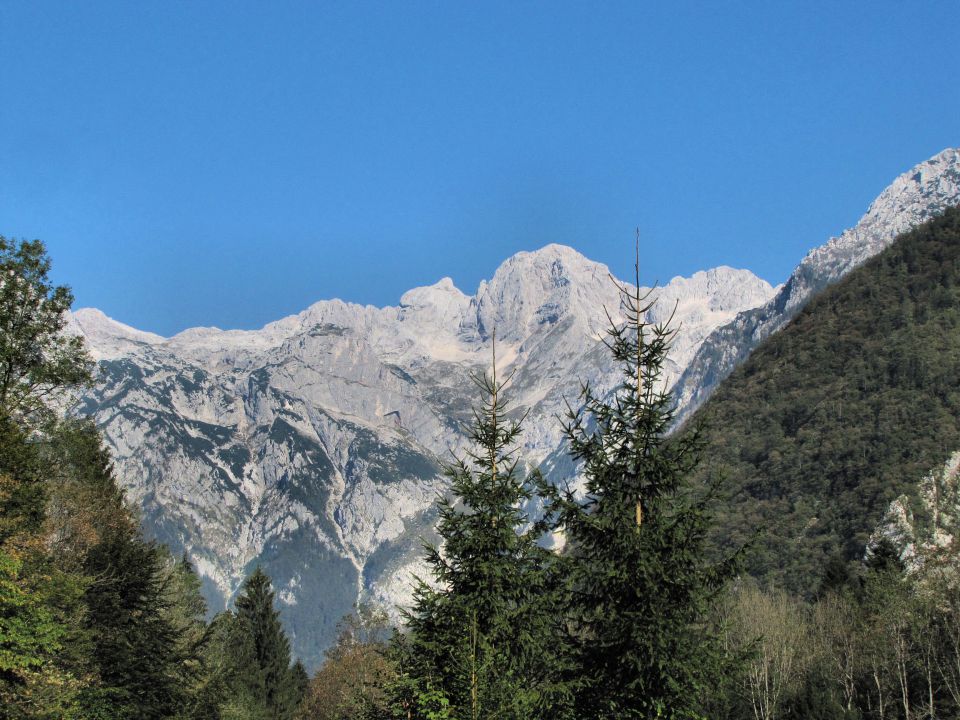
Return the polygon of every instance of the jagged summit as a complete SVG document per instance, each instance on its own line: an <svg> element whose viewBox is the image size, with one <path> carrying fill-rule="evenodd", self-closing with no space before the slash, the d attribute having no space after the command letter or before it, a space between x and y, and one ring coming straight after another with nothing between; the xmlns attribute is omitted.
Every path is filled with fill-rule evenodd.
<svg viewBox="0 0 960 720"><path fill-rule="evenodd" d="M481 283L476 296L477 312L477 331L486 339L495 327L498 335L505 342L521 342L539 326L553 322L570 312L582 323L601 317L595 312L605 305L616 308L618 302L616 290L609 278L609 270L605 265L590 260L571 248L562 245L552 244L532 252L520 252L508 259L499 267L490 281Z"/></svg>
<svg viewBox="0 0 960 720"><path fill-rule="evenodd" d="M77 310L73 319L79 331L93 339L101 357L129 354L136 342L162 345L181 354L202 360L203 356L238 363L241 357L279 347L291 338L319 327L339 327L363 334L371 344L394 356L415 355L460 360L486 345L494 327L502 343L519 344L543 327L569 316L583 334L592 335L605 324L604 306L615 314L620 302L607 265L592 261L571 247L551 243L537 250L519 252L502 262L490 280L482 280L474 297L465 295L448 276L429 286L413 288L402 295L398 305L379 308L335 299L318 301L300 313L272 322L257 330L225 330L214 327L191 327L169 338L140 331L107 318L100 310ZM770 285L746 270L719 268L697 273L688 279L676 277L663 289L664 299L709 303L710 311L724 312L753 306L771 293Z"/></svg>
<svg viewBox="0 0 960 720"><path fill-rule="evenodd" d="M506 286L526 280L547 288L563 286L571 282L584 282L589 284L601 279L609 281L609 268L604 264L591 260L571 247L553 243L533 251L520 251L504 261L497 269L489 282L481 282L476 297L481 298L491 286Z"/></svg>

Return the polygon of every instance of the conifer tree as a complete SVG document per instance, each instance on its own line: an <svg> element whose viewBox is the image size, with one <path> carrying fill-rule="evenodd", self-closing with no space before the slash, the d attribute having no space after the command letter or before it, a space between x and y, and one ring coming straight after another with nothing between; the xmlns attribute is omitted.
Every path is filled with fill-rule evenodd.
<svg viewBox="0 0 960 720"><path fill-rule="evenodd" d="M163 718L174 714L185 701L185 689L179 681L180 664L175 629L168 616L163 587L170 562L165 548L144 540L137 534L130 535L120 532L110 532L90 551L85 567L86 574L95 579L86 593L86 621L94 642L94 655L100 676L107 687L115 689L119 704L118 717Z"/></svg>
<svg viewBox="0 0 960 720"><path fill-rule="evenodd" d="M636 288L621 287L623 324L611 322L606 343L624 373L614 396L606 400L586 385L582 390L582 410L570 412L565 429L573 458L582 463L586 494L581 497L569 490L553 492L547 507L568 541L565 557L572 589L570 615L576 663L569 680L577 699L577 718L698 718L698 698L720 669L718 640L705 621L707 609L731 571L730 563L712 564L705 557L705 538L709 523L709 493L697 495L686 480L699 460L696 432L668 442L666 435L672 421L672 399L664 388L663 369L672 335L669 324L652 324L645 320L653 302L639 290L639 236Z"/></svg>
<svg viewBox="0 0 960 720"><path fill-rule="evenodd" d="M450 498L440 498L438 531L443 546L427 546L427 561L435 584L418 583L413 607L406 618L410 636L399 665L408 689L421 696L406 699L409 707L437 706L454 717L470 719L560 717L554 684L556 647L551 641L554 595L550 588L549 553L537 544L545 529L540 523L531 523L524 507L531 498L534 478L523 480L513 447L520 432L520 421L507 420L507 407L502 394L505 384L497 379L495 356L492 373L474 378L483 397L469 436L476 447L446 469L451 483Z"/></svg>
<svg viewBox="0 0 960 720"><path fill-rule="evenodd" d="M284 720L292 717L305 691L302 668L292 667L289 641L281 625L278 612L274 607L274 594L269 577L258 567L244 583L241 594L235 602L236 618L242 632L248 636L252 642L253 653L252 662L246 669L251 678L251 684L262 684L264 705L269 717Z"/></svg>
<svg viewBox="0 0 960 720"><path fill-rule="evenodd" d="M210 623L206 635L202 653L204 674L190 711L185 716L197 720L215 718L219 720L269 720L270 716L265 706L265 696L263 675L259 670L253 637L232 611L225 611L217 615Z"/></svg>
<svg viewBox="0 0 960 720"><path fill-rule="evenodd" d="M48 516L50 547L58 553L55 564L67 572L76 572L85 577L82 624L92 668L101 682L102 697L115 717L159 718L174 715L185 703L190 682L185 682L180 630L169 611L174 600L169 583L176 569L165 547L143 539L137 516L127 504L113 472L110 456L94 426L88 422L65 422L51 433L44 455L50 466L50 506Z"/></svg>
<svg viewBox="0 0 960 720"><path fill-rule="evenodd" d="M206 620L207 604L201 593L201 581L186 553L170 567L163 588L164 614L166 620L173 629L175 642L175 676L183 693L184 705L181 713L184 718L195 717L200 704L200 697L209 675L203 661L203 649L207 639L208 627Z"/></svg>

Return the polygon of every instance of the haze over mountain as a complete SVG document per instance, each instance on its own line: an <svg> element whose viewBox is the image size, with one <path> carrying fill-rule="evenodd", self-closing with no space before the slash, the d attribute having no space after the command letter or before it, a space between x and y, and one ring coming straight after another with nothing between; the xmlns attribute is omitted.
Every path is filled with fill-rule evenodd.
<svg viewBox="0 0 960 720"><path fill-rule="evenodd" d="M441 463L461 446L475 393L469 376L489 366L494 329L499 371L515 373L509 393L516 414L526 413L522 457L557 481L570 478L557 417L584 381L603 391L614 387L619 376L599 338L607 323L604 307L617 317L618 297L606 267L564 246L553 245L511 257L469 297L448 279L404 293L397 307L376 308L330 300L251 332L196 327L168 339L125 326L90 308L74 313L73 330L84 335L100 365L99 382L75 410L95 417L112 449L120 478L144 510L148 532L194 559L214 608L223 606L253 566L261 563L274 580L297 654L313 663L332 636L333 624L361 597L393 605L409 599L409 576L420 554L419 536L430 532L432 500L444 489ZM889 244L896 234L958 202L959 152L949 149L901 176L875 201L861 223L807 256L784 288L774 288L748 271L723 267L672 280L657 291L651 320L665 320L673 311L681 329L670 355L667 383L677 385L681 410L703 401L717 382L764 338L784 325L810 296Z"/></svg>

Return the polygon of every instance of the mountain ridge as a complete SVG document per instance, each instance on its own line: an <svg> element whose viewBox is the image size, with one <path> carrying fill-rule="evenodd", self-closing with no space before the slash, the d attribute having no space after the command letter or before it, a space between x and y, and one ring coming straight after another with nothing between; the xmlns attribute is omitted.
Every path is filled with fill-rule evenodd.
<svg viewBox="0 0 960 720"><path fill-rule="evenodd" d="M825 561L836 555L848 561L861 561L871 536L895 499L904 496L920 509L923 477L939 471L960 446L960 335L960 209L952 208L909 232L811 300L784 329L767 339L737 368L694 416L704 421L702 439L707 450L699 475L727 478L731 504L718 512L720 536L734 547L744 544L758 529L762 533L749 554L748 569L765 580L809 596L816 592Z"/></svg>
<svg viewBox="0 0 960 720"><path fill-rule="evenodd" d="M960 202L960 148L947 148L898 176L870 205L858 224L809 251L773 298L761 307L745 311L728 324L719 328L705 341L677 384L676 393L680 410L678 422L683 420L708 398L713 389L764 339L783 327L811 297L890 245L897 236L935 216Z"/></svg>
<svg viewBox="0 0 960 720"><path fill-rule="evenodd" d="M409 598L409 571L420 558L419 537L430 532L433 500L445 486L440 463L462 447L475 395L470 376L489 365L492 329L496 325L498 368L515 372L511 393L516 413L528 413L522 453L535 466L560 443L561 431L555 420L566 399L575 400L578 377L612 387L618 376L598 337L606 323L604 305L616 312L619 295L606 267L567 247L552 245L509 258L473 296L465 296L449 280L404 292L399 305L377 308L328 299L255 331L190 328L170 338L141 333L94 310L80 309L72 317L73 330L85 334L100 365L99 383L75 411L93 415L111 447L119 476L133 500L144 508L150 534L193 557L213 607L223 607L253 564L262 563L275 579L284 614L300 653L311 662L330 639L336 622L362 595L392 606ZM774 288L748 271L721 268L674 280L661 289L660 313L677 308L687 331L674 353L675 373L709 330L741 308L764 301ZM330 616L317 623L303 608L320 604Z"/></svg>
<svg viewBox="0 0 960 720"><path fill-rule="evenodd" d="M609 284L609 289L601 294L607 299L616 299L616 291L611 281L612 275L606 265L590 260L569 246L552 243L533 251L521 251L507 258L497 269L491 279L481 281L475 295L465 295L448 276L431 285L414 287L404 292L396 305L377 306L346 301L336 298L318 300L299 312L268 323L258 329L224 329L214 326L201 326L186 328L170 336L140 330L112 318L98 308L84 307L72 313L80 333L160 345L178 346L209 337L260 344L257 340L277 343L301 330L312 321L346 315L366 319L372 315L398 315L400 319L418 311L459 309L452 316L457 317L470 308L479 308L480 315L506 311L500 306L531 305L530 293L521 298L516 289L532 278L542 281L544 295L549 295L550 278L555 290L571 281L564 271L572 266L590 277L594 288ZM678 285L696 285L704 279L722 287L731 287L723 282L724 276L736 278L738 286L752 286L751 291L761 294L770 292L775 288L749 270L722 266L695 272L690 277L676 276L658 290L663 290ZM479 334L485 339L490 336L481 330ZM483 326L496 324L488 320ZM530 273L531 267L541 271ZM483 312L492 305L494 309ZM508 327L516 323L506 322Z"/></svg>
<svg viewBox="0 0 960 720"><path fill-rule="evenodd" d="M519 452L529 466L539 466L555 481L571 480L576 470L566 459L558 417L577 397L581 380L600 392L613 391L621 377L600 340L609 308L616 320L620 297L606 267L565 246L550 245L510 257L469 297L447 279L403 293L397 306L377 307L327 299L256 330L188 329L168 339L140 332L90 309L73 314L70 326L87 336L100 366L99 382L74 410L94 416L112 450L120 480L144 510L148 532L194 559L212 607L224 607L251 567L261 563L276 581L283 617L299 654L312 664L331 638L336 621L361 597L393 607L409 601L409 576L421 557L419 537L431 533L433 498L445 488L440 464L463 447L475 395L470 377L490 364L492 330L496 326L498 369L514 373L509 395L515 417L527 415ZM747 271L722 267L672 279L659 289L647 319L658 323L675 311L680 329L665 368L667 387L685 378L710 339L762 306L770 308L771 327L783 319L771 299L788 295ZM940 194L916 194L917 214L897 215L899 193L880 204L872 217L899 227L926 212L921 203L960 199L951 175L957 164L955 153L935 168L947 178ZM746 332L723 350L747 355L754 339ZM926 176L924 187L937 185L936 177Z"/></svg>

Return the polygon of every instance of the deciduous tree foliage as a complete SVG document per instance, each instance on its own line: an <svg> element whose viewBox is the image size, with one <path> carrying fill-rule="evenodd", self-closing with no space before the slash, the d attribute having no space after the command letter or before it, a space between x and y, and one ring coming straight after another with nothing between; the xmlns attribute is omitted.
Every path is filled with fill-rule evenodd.
<svg viewBox="0 0 960 720"><path fill-rule="evenodd" d="M350 720L367 717L384 717L388 712L387 686L395 679L395 667L388 654L387 634L390 622L382 610L362 605L341 622L337 641L334 646L326 651L326 659L309 684L305 698L297 713L298 720Z"/></svg>
<svg viewBox="0 0 960 720"><path fill-rule="evenodd" d="M64 334L68 311L73 301L72 293L67 286L54 286L49 279L50 260L41 241L15 241L0 236L0 408L5 414L31 424L53 419L52 406L62 394L90 379L91 363L81 338Z"/></svg>
<svg viewBox="0 0 960 720"><path fill-rule="evenodd" d="M71 295L66 287L53 287L48 281L49 262L41 243L20 243L0 238L0 566L0 657L0 717L78 717L77 697L92 683L76 648L83 636L75 626L86 578L61 572L51 557L45 520L50 491L48 483L50 469L42 456L40 444L52 423L51 402L62 392L89 378L89 362L79 342L61 336Z"/></svg>

